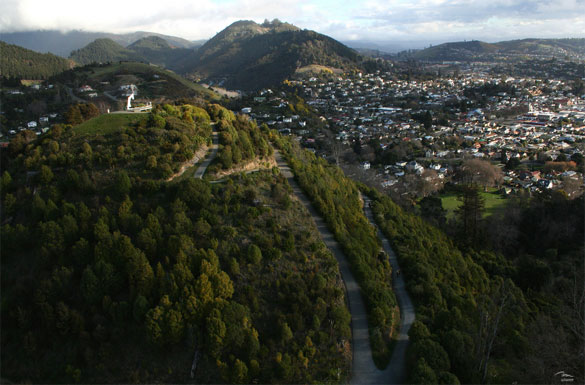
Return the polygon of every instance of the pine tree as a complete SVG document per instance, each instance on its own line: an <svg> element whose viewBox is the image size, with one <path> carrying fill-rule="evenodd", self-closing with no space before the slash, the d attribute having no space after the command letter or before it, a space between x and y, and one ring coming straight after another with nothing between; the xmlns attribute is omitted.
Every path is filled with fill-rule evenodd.
<svg viewBox="0 0 585 385"><path fill-rule="evenodd" d="M460 234L463 242L468 245L474 245L478 243L480 232L480 226L485 206L485 202L476 185L467 185L462 188L462 192L458 199L462 202L461 206L457 209L457 216L459 217L461 228L461 232Z"/></svg>

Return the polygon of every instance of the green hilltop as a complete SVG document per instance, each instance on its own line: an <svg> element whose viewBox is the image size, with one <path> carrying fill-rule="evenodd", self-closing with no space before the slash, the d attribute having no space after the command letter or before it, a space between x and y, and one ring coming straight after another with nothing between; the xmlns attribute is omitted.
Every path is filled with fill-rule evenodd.
<svg viewBox="0 0 585 385"><path fill-rule="evenodd" d="M401 52L400 56L405 56L420 60L429 61L455 61L478 60L488 59L496 55L507 57L529 55L533 56L585 58L585 39L579 38L572 39L526 39L506 41L495 43L488 43L476 40L460 42L445 43L407 54Z"/></svg>
<svg viewBox="0 0 585 385"><path fill-rule="evenodd" d="M135 84L139 90L139 98L146 98L152 100L171 100L181 98L200 98L208 100L219 99L218 95L200 85L193 82L171 71L157 66L135 62L118 62L100 65L96 64L72 69L55 77L55 81L72 87L76 85L88 84L100 93L107 92L115 94L120 86L127 84ZM125 98L121 101L125 102Z"/></svg>
<svg viewBox="0 0 585 385"><path fill-rule="evenodd" d="M197 58L182 71L198 78L219 82L229 88L244 89L256 89L281 82L301 67L314 64L343 69L358 68L360 59L358 53L331 38L313 31L301 30L294 26L277 20L260 24L250 21L240 21L231 25L204 44L197 52Z"/></svg>
<svg viewBox="0 0 585 385"><path fill-rule="evenodd" d="M5 77L14 77L24 79L47 79L52 76L72 68L73 64L71 61L51 54L43 54L0 41L0 76Z"/></svg>
<svg viewBox="0 0 585 385"><path fill-rule="evenodd" d="M319 237L317 229L300 202L290 198L290 186L281 174L271 169L234 177L216 185L196 178L166 181L211 141L211 132L216 123L237 136L232 145L259 155L252 143L268 143L269 131L218 105L157 105L150 114L103 115L78 126L56 126L39 139L20 132L11 144L1 179L3 212L2 237L2 350L12 352L1 360L2 378L15 382L78 383L187 383L301 383L345 381L351 371L350 317L337 262Z"/></svg>
<svg viewBox="0 0 585 385"><path fill-rule="evenodd" d="M137 53L131 50L126 48L112 40L107 38L101 38L94 41L83 48L72 52L70 58L77 63L82 65L94 63L105 63L121 61L146 61L146 59Z"/></svg>
<svg viewBox="0 0 585 385"><path fill-rule="evenodd" d="M160 37L154 36L150 36L141 39L128 46L127 49L132 51L138 56L143 58L150 63L158 65L174 70L177 68L179 62L196 52L192 49L174 47L166 40Z"/></svg>

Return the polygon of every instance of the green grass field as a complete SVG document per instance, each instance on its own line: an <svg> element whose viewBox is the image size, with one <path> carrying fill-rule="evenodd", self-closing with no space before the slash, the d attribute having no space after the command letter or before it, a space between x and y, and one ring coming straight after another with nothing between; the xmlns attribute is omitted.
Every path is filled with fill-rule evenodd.
<svg viewBox="0 0 585 385"><path fill-rule="evenodd" d="M481 196L484 197L485 207L484 217L489 216L505 208L507 201L504 196L498 193L496 189L488 189L488 192L481 192ZM443 208L447 211L447 218L450 219L454 217L456 209L460 206L461 202L457 198L457 194L450 192L440 196Z"/></svg>
<svg viewBox="0 0 585 385"><path fill-rule="evenodd" d="M103 114L87 121L73 128L74 132L80 135L95 134L99 134L106 135L116 131L123 127L128 127L137 122L147 119L148 114L144 113L140 113L136 114Z"/></svg>

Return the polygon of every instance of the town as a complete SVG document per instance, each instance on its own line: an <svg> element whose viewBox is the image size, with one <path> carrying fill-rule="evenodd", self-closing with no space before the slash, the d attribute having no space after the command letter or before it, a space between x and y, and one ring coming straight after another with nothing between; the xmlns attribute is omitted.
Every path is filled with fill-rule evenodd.
<svg viewBox="0 0 585 385"><path fill-rule="evenodd" d="M431 80L400 80L394 72L357 73L340 75L316 76L290 82L290 86L301 93L307 105L315 109L327 129L316 129L314 124L308 125L302 115L293 112L295 102L287 99L285 94L266 89L248 99L251 104L240 111L286 134L294 133L306 148L339 164L357 179L371 182L395 196L410 195L414 198L424 196L436 190L452 179L456 168L466 159L479 159L488 161L502 170L502 178L496 182L505 194L525 190L532 192L562 188L571 198L581 193L583 181L582 167L585 135L585 90L568 81L525 77L519 78L490 74L477 66L461 73L435 77ZM329 143L332 135L337 143Z"/></svg>

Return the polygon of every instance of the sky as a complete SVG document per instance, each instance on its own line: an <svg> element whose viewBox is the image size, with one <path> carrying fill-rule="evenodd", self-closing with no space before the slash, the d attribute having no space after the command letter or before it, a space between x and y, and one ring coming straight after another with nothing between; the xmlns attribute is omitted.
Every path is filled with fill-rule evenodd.
<svg viewBox="0 0 585 385"><path fill-rule="evenodd" d="M481 40L490 42L531 37L542 38L585 37L585 0L344 0L322 0L318 1L302 0L104 0L97 1L68 0L0 0L0 33L42 29L77 30L121 33L139 31L155 32L195 40L210 38L233 22L239 20L253 20L259 23L277 18L303 28L317 31L341 41L413 42L427 42L431 43L468 40Z"/></svg>

